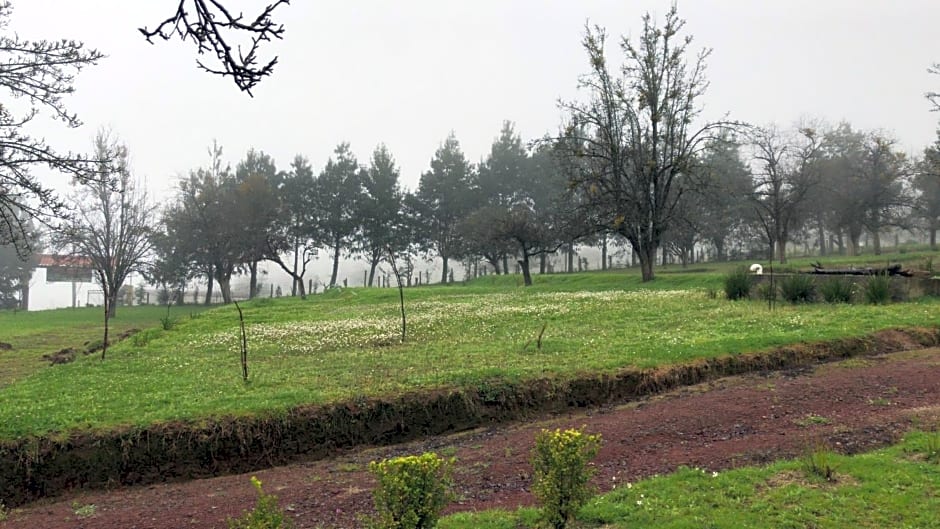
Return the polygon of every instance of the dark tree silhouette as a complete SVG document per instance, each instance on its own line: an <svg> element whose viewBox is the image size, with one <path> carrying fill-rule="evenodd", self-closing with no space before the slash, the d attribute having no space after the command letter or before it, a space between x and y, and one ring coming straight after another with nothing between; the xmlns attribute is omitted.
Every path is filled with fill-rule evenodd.
<svg viewBox="0 0 940 529"><path fill-rule="evenodd" d="M247 20L242 12L235 14L220 0L179 0L176 12L151 30L145 27L138 29L151 44L155 36L167 41L177 35L182 41L190 40L195 44L199 55L209 52L214 55L219 65L211 66L197 58L198 67L212 74L231 77L239 89L251 95L251 89L272 72L278 60L277 56L265 63L259 64L257 54L262 43L283 38L284 26L275 22L272 17L274 10L282 4L289 4L289 0L278 0L266 6L256 18ZM251 41L246 51L232 42L240 36L246 36Z"/></svg>
<svg viewBox="0 0 940 529"><path fill-rule="evenodd" d="M66 109L63 98L74 91L73 83L76 74L87 66L96 64L104 55L96 50L85 48L82 43L69 40L26 40L15 35L0 35L0 88L4 93L4 102L19 100L19 105L0 104L0 244L12 243L22 258L28 255L31 249L27 232L31 220L48 225L53 219L64 217L67 209L65 202L31 172L38 166L46 166L79 182L86 182L97 177L97 164L84 155L58 152L41 138L34 137L28 133L29 122L42 114L64 123L66 127L75 128L82 124L77 116ZM9 1L0 1L0 31L5 31L12 7Z"/></svg>

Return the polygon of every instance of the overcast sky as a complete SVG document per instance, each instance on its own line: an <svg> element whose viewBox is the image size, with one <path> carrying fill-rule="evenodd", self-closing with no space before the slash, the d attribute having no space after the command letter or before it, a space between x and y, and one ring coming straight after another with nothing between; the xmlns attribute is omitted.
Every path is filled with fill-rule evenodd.
<svg viewBox="0 0 940 529"><path fill-rule="evenodd" d="M319 171L338 142L348 140L363 163L380 141L386 143L400 164L403 182L412 189L441 141L453 129L471 161L477 162L486 154L504 119L513 120L525 140L556 130L561 119L556 100L577 98L576 78L587 70L580 42L586 20L606 27L611 36L640 34L644 11L663 16L670 2L613 0L410 0L332 1L298 0L278 9L276 18L287 26L284 41L271 44L264 52L281 56L273 76L261 82L253 99L238 91L231 81L196 70L192 45L176 42L148 45L136 29L171 15L177 0L15 0L10 29L27 39L73 37L108 54L108 58L80 75L67 105L86 122L78 131L64 131L57 122L40 121L33 131L61 149L88 150L97 127L109 126L129 145L134 169L159 196L171 190L177 177L207 162L207 144L217 138L232 165L251 147L267 151L284 169L296 153L305 154ZM939 114L930 112L923 92L940 89L940 77L927 74L927 66L940 60L940 2L933 0L757 1L749 0L688 0L678 3L695 48L712 47L709 69L710 88L704 100L707 115L788 126L802 117L819 117L834 122L846 119L859 129L881 128L893 133L906 151L917 152L934 139ZM230 1L254 14L266 0Z"/></svg>

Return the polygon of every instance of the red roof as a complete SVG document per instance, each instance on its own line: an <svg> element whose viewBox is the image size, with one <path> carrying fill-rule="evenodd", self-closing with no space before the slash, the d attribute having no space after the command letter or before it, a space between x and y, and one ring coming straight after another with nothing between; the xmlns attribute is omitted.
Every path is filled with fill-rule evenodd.
<svg viewBox="0 0 940 529"><path fill-rule="evenodd" d="M40 254L37 266L42 268L55 267L92 268L92 263L90 259L84 256L64 255Z"/></svg>

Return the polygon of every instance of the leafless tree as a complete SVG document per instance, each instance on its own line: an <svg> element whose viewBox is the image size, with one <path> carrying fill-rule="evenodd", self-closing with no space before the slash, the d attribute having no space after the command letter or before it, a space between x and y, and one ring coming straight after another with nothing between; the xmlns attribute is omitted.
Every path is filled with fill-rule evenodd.
<svg viewBox="0 0 940 529"><path fill-rule="evenodd" d="M82 122L65 108L64 97L73 92L74 76L87 66L96 64L104 55L96 50L85 48L82 43L68 40L25 40L16 35L0 35L0 86L9 96L0 106L0 244L13 243L22 257L29 254L28 223L34 220L45 225L66 214L66 203L32 173L35 168L44 166L80 181L96 178L96 164L85 155L58 152L41 138L35 138L26 131L27 126L35 117L46 114L72 128L78 127ZM0 32L5 32L12 7L10 1L0 1Z"/></svg>
<svg viewBox="0 0 940 529"><path fill-rule="evenodd" d="M626 58L618 76L609 70L605 56L605 32L602 28L587 29L583 45L588 54L591 72L580 79L580 86L589 93L589 102L561 103L561 107L570 116L562 147L569 148L568 157L577 159L571 183L582 190L606 230L619 233L627 239L640 259L643 281L654 279L653 266L657 249L662 244L662 236L674 219L678 202L684 191L679 176L688 171L698 152L729 123L711 123L695 126L700 113L699 101L708 86L704 64L711 50L701 50L690 63L687 58L691 37L681 35L684 24L673 5L660 28L648 13L643 19L644 27L636 43L624 37L619 44Z"/></svg>
<svg viewBox="0 0 940 529"><path fill-rule="evenodd" d="M820 138L815 129L810 127L800 127L798 136L782 132L775 126L753 128L750 134L754 163L754 189L750 200L768 244L770 260L775 257L782 263L786 263L785 246L801 220L800 215L808 195L818 181L818 175L814 164L820 148Z"/></svg>
<svg viewBox="0 0 940 529"><path fill-rule="evenodd" d="M259 64L258 52L262 43L283 38L284 26L275 22L272 17L274 10L282 4L289 4L289 0L278 0L268 5L254 18L247 18L240 12L236 14L224 5L228 2L220 0L179 0L176 12L151 30L146 27L138 29L151 44L155 36L167 41L177 35L182 41L190 40L195 44L199 55L207 53L214 55L218 65L209 65L201 59L197 59L198 67L212 74L231 77L239 89L251 95L251 89L272 72L278 60L277 56L263 64ZM232 42L240 37L247 37L249 44L244 48Z"/></svg>
<svg viewBox="0 0 940 529"><path fill-rule="evenodd" d="M109 161L101 162L98 172L112 176L114 182L101 181L79 182L71 198L72 214L68 222L53 234L54 245L89 259L102 288L109 318L115 316L118 292L130 273L142 270L151 249L151 229L155 225L154 208L148 201L147 193L135 184L127 164L128 154L126 146L117 142L107 131L100 131L95 138L95 151L98 158Z"/></svg>

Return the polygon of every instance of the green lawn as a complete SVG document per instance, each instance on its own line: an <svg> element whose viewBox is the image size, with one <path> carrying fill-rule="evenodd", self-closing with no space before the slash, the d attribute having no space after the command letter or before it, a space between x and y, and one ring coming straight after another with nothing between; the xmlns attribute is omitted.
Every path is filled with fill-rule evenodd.
<svg viewBox="0 0 940 529"><path fill-rule="evenodd" d="M250 383L242 384L239 362L237 313L233 307L221 307L190 317L188 307L179 308L179 324L167 332L155 326L112 348L106 362L89 355L65 366L25 368L0 390L0 439L78 428L98 428L176 419L199 419L221 414L277 412L299 404L318 403L447 386L472 386L494 376L515 380L545 376L564 378L590 371L610 371L627 366L649 367L724 354L756 350L787 343L858 335L894 326L936 326L940 301L931 299L885 306L847 305L782 306L770 313L763 303L712 299L706 292L721 287L722 275L712 270L695 273L666 269L653 284L643 285L634 270L537 277L532 289L515 288L516 276L487 277L465 286L435 286L407 289L408 342L399 344L398 293L392 289L345 289L303 299L263 299L244 304L248 324ZM19 326L0 326L0 340L17 344L44 340L48 333L69 333L71 339L98 337L94 321L81 311L56 311L53 317L2 314L0 324L21 317ZM124 311L115 322L158 325L160 312ZM545 324L542 350L531 343ZM76 323L61 330L70 316Z"/></svg>
<svg viewBox="0 0 940 529"><path fill-rule="evenodd" d="M0 351L0 388L42 369L49 364L40 357L68 347L83 351L87 344L102 341L102 330L103 310L99 308L74 308L31 312L19 311L0 311L0 342L10 343L14 348L9 351ZM132 329L143 329L158 326L167 313L166 307L154 306L136 306L132 307L119 307L109 326L113 335ZM173 307L169 310L172 318L177 319L201 312L205 309L200 306Z"/></svg>
<svg viewBox="0 0 940 529"><path fill-rule="evenodd" d="M827 481L812 472L804 460L786 461L759 468L750 467L715 473L705 469L684 468L672 474L618 486L615 490L592 501L580 512L582 527L666 529L818 528L823 529L860 528L908 528L927 529L940 527L940 463L927 459L928 446L940 444L940 433L913 433L902 443L879 451L853 456L831 455L830 465L835 471L835 482ZM535 527L536 510L528 508L512 512L500 511L456 514L443 519L438 526L442 529L510 529Z"/></svg>

